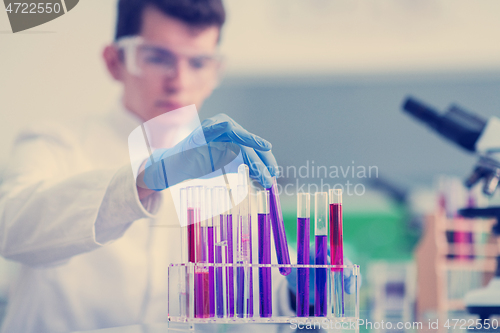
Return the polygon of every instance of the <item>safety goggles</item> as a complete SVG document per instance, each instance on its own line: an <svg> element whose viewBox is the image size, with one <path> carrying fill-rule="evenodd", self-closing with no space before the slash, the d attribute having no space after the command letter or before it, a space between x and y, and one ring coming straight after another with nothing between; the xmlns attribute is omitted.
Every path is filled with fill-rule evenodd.
<svg viewBox="0 0 500 333"><path fill-rule="evenodd" d="M165 78L175 78L181 67L186 70L193 82L200 84L209 83L218 79L222 61L222 57L217 54L202 54L198 55L186 54L175 52L167 47L149 42L138 36L124 37L116 42L117 47L122 51L127 70L134 75L152 78L158 77Z"/></svg>

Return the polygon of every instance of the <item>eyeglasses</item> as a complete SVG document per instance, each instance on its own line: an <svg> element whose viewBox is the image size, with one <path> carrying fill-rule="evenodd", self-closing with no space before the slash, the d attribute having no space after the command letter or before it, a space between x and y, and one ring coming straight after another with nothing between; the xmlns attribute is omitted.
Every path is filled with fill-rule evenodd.
<svg viewBox="0 0 500 333"><path fill-rule="evenodd" d="M221 55L188 55L175 52L163 46L147 42L142 38L137 35L132 37L123 37L115 43L123 53L127 70L134 75L140 75L146 77L159 77L174 78L178 73L181 64L186 69L193 81L202 84L217 80L222 61Z"/></svg>

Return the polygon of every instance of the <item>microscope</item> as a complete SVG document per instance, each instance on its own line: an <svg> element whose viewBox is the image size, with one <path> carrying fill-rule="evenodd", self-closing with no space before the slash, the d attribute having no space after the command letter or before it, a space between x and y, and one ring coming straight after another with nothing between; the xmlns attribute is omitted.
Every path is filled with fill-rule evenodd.
<svg viewBox="0 0 500 333"><path fill-rule="evenodd" d="M403 103L403 110L426 125L445 138L466 150L477 155L478 160L471 174L465 181L466 187L470 188L477 184L482 183L482 192L488 196L493 196L500 183L500 119L492 117L486 120L455 105L450 106L448 110L443 114L429 106L409 96ZM459 210L459 214L464 217L474 218L478 217L485 218L496 218L496 223L492 228L492 234L496 237L497 247L497 265L495 275L485 288L471 291L467 293L464 300L468 312L479 316L481 320L487 319L492 315L500 315L500 206L483 208L467 208Z"/></svg>

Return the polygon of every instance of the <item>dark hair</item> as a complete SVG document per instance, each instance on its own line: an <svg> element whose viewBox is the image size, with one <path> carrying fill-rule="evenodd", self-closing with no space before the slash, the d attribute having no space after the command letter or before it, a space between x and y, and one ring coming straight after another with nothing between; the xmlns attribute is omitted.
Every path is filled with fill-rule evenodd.
<svg viewBox="0 0 500 333"><path fill-rule="evenodd" d="M212 26L222 27L225 21L225 12L222 0L118 0L118 7L117 22L115 36L115 40L125 36L133 36L139 34L141 28L143 11L147 6L152 6L159 10L164 14L182 21L189 25L202 28Z"/></svg>

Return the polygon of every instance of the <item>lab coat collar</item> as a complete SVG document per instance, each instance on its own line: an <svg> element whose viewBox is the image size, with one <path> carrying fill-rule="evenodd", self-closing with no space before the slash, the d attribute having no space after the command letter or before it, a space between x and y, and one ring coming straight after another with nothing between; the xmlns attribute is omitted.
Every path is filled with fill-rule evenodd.
<svg viewBox="0 0 500 333"><path fill-rule="evenodd" d="M121 97L112 108L108 118L112 127L116 129L116 130L122 137L127 138L133 130L142 124L144 122L138 116L126 108L123 103Z"/></svg>

